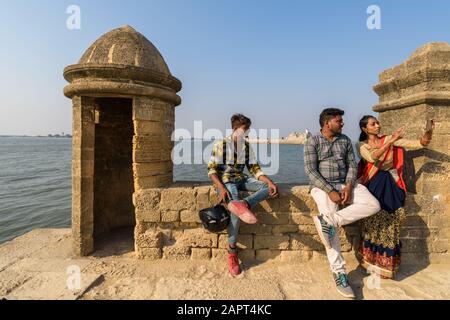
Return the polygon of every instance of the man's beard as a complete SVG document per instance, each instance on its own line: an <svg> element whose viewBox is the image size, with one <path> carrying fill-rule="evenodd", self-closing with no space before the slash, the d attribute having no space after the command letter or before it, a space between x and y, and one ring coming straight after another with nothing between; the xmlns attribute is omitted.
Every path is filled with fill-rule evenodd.
<svg viewBox="0 0 450 320"><path fill-rule="evenodd" d="M342 128L338 128L340 129L332 130L332 133L335 135L337 135L342 133Z"/></svg>

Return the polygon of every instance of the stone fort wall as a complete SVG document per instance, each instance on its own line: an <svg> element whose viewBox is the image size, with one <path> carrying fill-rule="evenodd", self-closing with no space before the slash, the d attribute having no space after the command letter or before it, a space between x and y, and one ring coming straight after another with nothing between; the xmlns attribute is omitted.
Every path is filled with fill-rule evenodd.
<svg viewBox="0 0 450 320"><path fill-rule="evenodd" d="M226 255L227 239L226 230L219 234L211 233L203 228L198 217L198 211L217 204L217 196L211 185L187 183L176 183L166 188L143 189L135 193L133 199L136 210L135 249L139 258L156 259L224 259ZM241 259L264 261L272 259L278 259L286 261L307 261L313 259L326 259L324 248L313 225L312 216L317 214L317 208L309 193L309 187L280 184L280 198L266 200L254 208L259 222L255 225L241 224L238 245ZM438 262L448 258L448 242L443 242L438 239L433 213L421 210L421 205L428 205L421 196L410 194L407 199L407 218L402 227L403 256L404 262ZM355 255L360 239L360 231L359 222L340 229L340 238L344 255Z"/></svg>

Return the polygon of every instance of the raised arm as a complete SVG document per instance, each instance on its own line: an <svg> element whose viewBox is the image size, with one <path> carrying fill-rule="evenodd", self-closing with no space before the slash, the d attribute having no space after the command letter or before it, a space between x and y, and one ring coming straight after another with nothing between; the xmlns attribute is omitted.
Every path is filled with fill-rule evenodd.
<svg viewBox="0 0 450 320"><path fill-rule="evenodd" d="M371 163L375 163L377 160L372 157L372 152L368 149L370 149L370 145L369 147L368 144L361 142L360 141L357 146L360 157L367 162Z"/></svg>

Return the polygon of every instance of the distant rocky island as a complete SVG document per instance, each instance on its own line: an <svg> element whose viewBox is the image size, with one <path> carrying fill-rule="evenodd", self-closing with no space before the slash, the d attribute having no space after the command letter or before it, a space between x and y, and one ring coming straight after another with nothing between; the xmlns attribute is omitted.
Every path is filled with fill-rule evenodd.
<svg viewBox="0 0 450 320"><path fill-rule="evenodd" d="M305 132L293 131L295 132L290 133L287 137L283 137L280 139L249 139L250 144L251 143L258 143L279 144L304 144L309 135L309 131L305 129Z"/></svg>
<svg viewBox="0 0 450 320"><path fill-rule="evenodd" d="M54 138L72 138L72 135L63 133L61 134L49 134L45 137ZM42 136L37 136L40 137L44 137Z"/></svg>

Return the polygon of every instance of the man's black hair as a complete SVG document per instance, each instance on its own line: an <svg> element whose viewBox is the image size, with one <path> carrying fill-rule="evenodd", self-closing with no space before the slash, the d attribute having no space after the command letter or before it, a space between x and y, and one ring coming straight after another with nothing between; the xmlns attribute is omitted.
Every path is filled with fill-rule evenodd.
<svg viewBox="0 0 450 320"><path fill-rule="evenodd" d="M250 128L251 124L251 120L247 117L242 114L234 114L231 119L231 125L233 130L237 128L242 125L246 125L247 128Z"/></svg>
<svg viewBox="0 0 450 320"><path fill-rule="evenodd" d="M326 108L321 112L319 120L321 128L323 128L326 122L332 119L337 116L342 116L346 113L342 110L337 108Z"/></svg>

